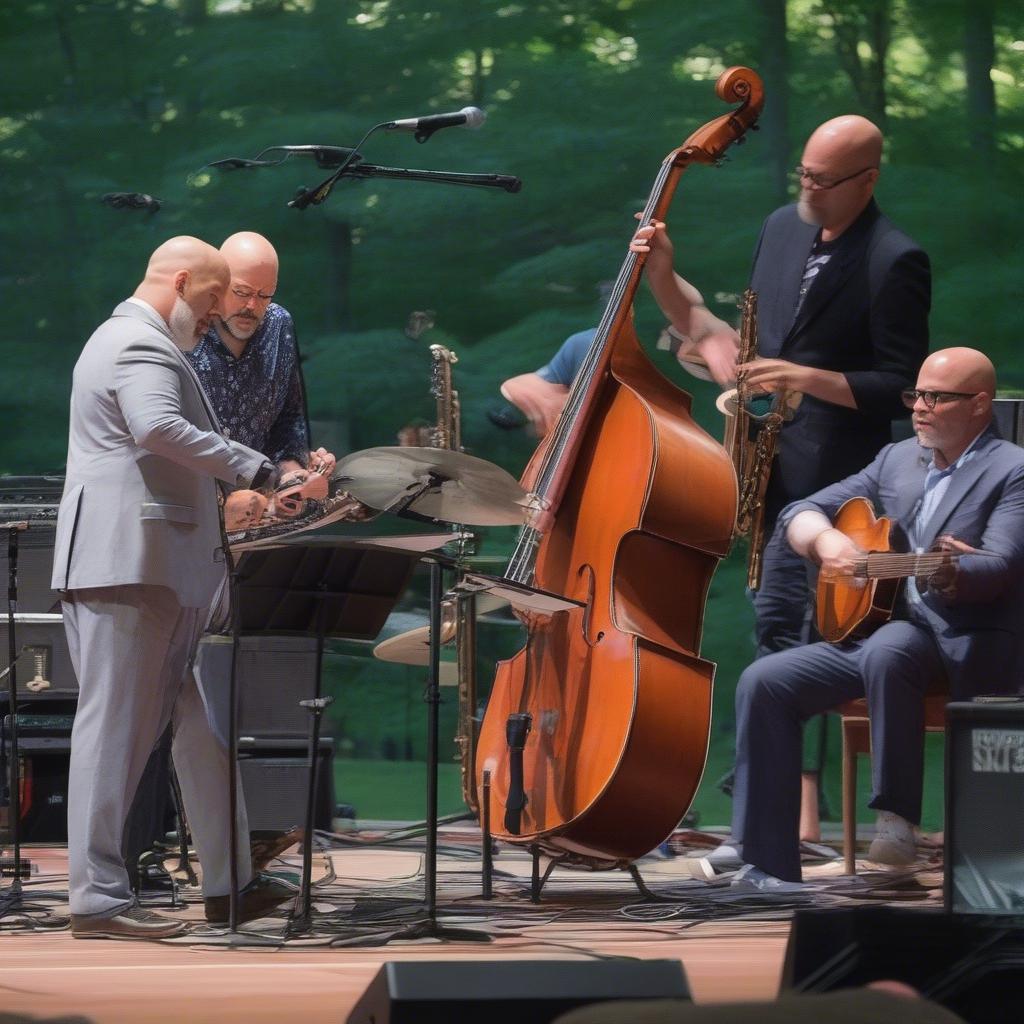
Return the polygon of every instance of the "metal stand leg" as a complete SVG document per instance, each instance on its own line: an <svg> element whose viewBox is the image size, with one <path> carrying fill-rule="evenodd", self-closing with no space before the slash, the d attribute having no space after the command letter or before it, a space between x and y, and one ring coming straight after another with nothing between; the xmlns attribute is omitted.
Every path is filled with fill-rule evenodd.
<svg viewBox="0 0 1024 1024"><path fill-rule="evenodd" d="M482 898L490 900L493 896L492 887L493 868L492 839L490 824L490 800L491 774L490 770L484 770L482 777L481 797L482 857Z"/></svg>
<svg viewBox="0 0 1024 1024"><path fill-rule="evenodd" d="M311 880L317 765L321 720L323 712L335 699L330 696L320 696L312 699L299 701L300 706L309 711L311 716L309 760L309 773L303 847L301 891L297 911L289 923L287 934L291 936L309 931L311 924Z"/></svg>
<svg viewBox="0 0 1024 1024"><path fill-rule="evenodd" d="M544 886L555 868L564 858L559 856L552 856L542 873L540 867L540 861L542 853L541 848L537 845L530 845L530 850L532 857L531 898L532 902L537 903L541 902L541 894Z"/></svg>
<svg viewBox="0 0 1024 1024"><path fill-rule="evenodd" d="M177 817L177 829L179 852L179 859L176 870L185 874L188 882L192 886L198 886L198 879L189 859L189 837L188 824L178 778L172 760L170 768L170 775L171 789Z"/></svg>
<svg viewBox="0 0 1024 1024"><path fill-rule="evenodd" d="M15 624L18 595L18 537L20 530L27 528L27 523L7 523L8 539L8 609L7 616L9 661L7 670L8 702L8 731L10 751L9 772L9 799L8 806L12 856L0 859L0 875L12 876L11 883L0 904L0 914L20 906L23 894L22 879L29 877L31 866L27 859L23 860L21 854L20 770L18 749L17 684L16 663L18 659ZM0 736L0 744L6 738Z"/></svg>

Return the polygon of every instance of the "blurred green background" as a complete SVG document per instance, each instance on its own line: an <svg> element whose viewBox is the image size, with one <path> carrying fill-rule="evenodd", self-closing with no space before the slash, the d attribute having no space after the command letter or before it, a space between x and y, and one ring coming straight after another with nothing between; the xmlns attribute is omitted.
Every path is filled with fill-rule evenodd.
<svg viewBox="0 0 1024 1024"><path fill-rule="evenodd" d="M275 242L283 259L278 298L296 317L316 438L343 452L392 442L402 425L433 419L428 346L438 342L456 349L466 449L519 473L534 445L523 430L501 430L489 421L502 379L543 365L566 334L597 322L599 283L614 278L660 159L700 124L725 111L712 86L723 67L742 62L760 71L767 86L762 128L719 169L696 167L683 178L670 218L680 266L722 316L732 317L762 218L788 195L787 173L814 125L841 112L862 112L883 126L888 142L878 195L883 210L930 252L934 273L932 346L971 343L993 356L1005 386L1024 386L1017 330L1021 305L1021 188L1024 165L1024 11L1019 0L724 0L712 5L663 0L352 0L7 0L0 8L0 198L0 281L3 287L0 472L60 472L64 461L70 373L82 342L139 280L149 251L170 235L190 232L217 244L239 228L261 231ZM330 660L333 732L341 744L337 793L366 817L422 816L423 682L416 670L381 665L347 649ZM445 129L421 147L408 133L375 134L361 150L368 163L519 175L520 194L394 180L343 181L325 204L300 212L285 206L299 186L316 184L326 173L298 157L270 170L219 172L204 165L282 144L354 145L377 122L460 108L470 103L488 110L483 130ZM732 688L751 654L751 615L743 593L742 551L717 574L708 607L704 654L719 663L711 760L696 805L704 823L725 823L729 804L712 784L732 760ZM718 436L712 387L685 377L665 353L653 353L663 371L693 392L697 417ZM517 628L509 622L484 626L482 660L517 647ZM159 212L110 208L100 197L114 191L144 192L160 200ZM640 334L651 348L663 322L645 293L636 306ZM436 325L414 341L402 333L411 312L430 309ZM457 767L448 765L442 793L445 810L459 806ZM418 585L402 603L410 621L423 621L425 589ZM508 531L491 531L481 544L492 555L508 549ZM926 824L938 824L942 794L930 784ZM838 809L838 771L832 766L826 788ZM456 709L448 698L443 717L450 737Z"/></svg>

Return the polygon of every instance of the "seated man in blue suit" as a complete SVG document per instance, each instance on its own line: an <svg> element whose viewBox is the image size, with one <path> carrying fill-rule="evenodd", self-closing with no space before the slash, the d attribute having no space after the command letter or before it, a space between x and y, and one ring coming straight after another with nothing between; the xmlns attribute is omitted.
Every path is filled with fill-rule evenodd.
<svg viewBox="0 0 1024 1024"><path fill-rule="evenodd" d="M850 539L832 527L832 519L847 500L859 496L872 500L877 513L894 519L895 546L924 552L938 545L959 553L958 563L945 565L927 581L907 580L894 618L867 637L837 644L817 643L770 654L754 662L741 676L736 695L737 763L732 832L746 863L739 876L759 890L778 891L801 879L797 831L800 796L801 725L807 718L854 698L867 696L871 726L873 806L878 812L878 833L868 857L890 863L909 863L915 859L915 826L920 822L923 750L923 697L927 688L947 687L953 700L968 700L982 693L1018 692L1024 678L1024 449L1001 439L991 423L996 374L988 357L971 348L952 348L933 353L922 365L915 389L904 392L904 402L911 408L916 438L885 446L867 468L786 507L779 518L791 548L829 573L848 573L855 557L864 555Z"/></svg>

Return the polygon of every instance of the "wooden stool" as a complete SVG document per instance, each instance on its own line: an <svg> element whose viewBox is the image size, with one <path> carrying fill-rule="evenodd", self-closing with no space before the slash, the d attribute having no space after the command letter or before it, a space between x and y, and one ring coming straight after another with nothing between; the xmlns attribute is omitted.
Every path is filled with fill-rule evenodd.
<svg viewBox="0 0 1024 1024"><path fill-rule="evenodd" d="M842 727L842 760L843 788L842 807L844 870L846 874L855 874L857 765L857 754L870 754L870 730L866 698L861 698L846 703L835 709L840 715ZM942 732L945 728L945 709L949 699L946 693L927 693L924 698L924 727L926 732Z"/></svg>

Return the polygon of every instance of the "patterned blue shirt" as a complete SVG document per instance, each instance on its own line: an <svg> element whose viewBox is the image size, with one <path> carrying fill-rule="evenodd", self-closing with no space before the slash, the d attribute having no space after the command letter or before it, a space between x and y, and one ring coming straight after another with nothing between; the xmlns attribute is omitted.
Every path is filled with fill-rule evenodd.
<svg viewBox="0 0 1024 1024"><path fill-rule="evenodd" d="M290 459L306 465L309 448L309 434L294 325L291 315L277 303L271 303L260 326L247 343L240 357L236 358L223 343L212 326L188 356L214 408L223 430L228 437L262 453L275 463Z"/></svg>

